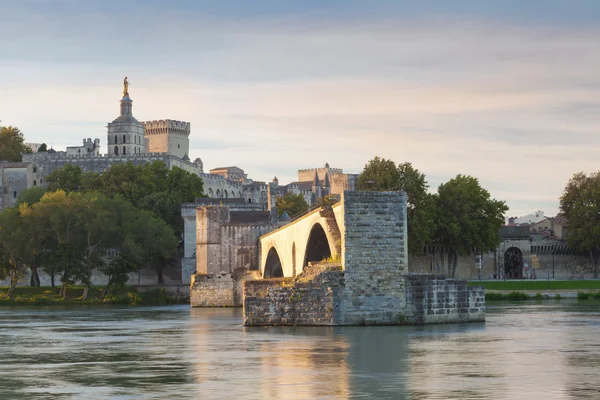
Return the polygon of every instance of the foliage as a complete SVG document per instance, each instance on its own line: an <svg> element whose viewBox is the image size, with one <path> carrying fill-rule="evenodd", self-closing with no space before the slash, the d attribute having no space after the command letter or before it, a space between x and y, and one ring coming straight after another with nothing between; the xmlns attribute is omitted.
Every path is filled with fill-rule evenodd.
<svg viewBox="0 0 600 400"><path fill-rule="evenodd" d="M437 228L435 236L436 244L441 247L448 257L448 268L450 275L454 277L459 256L469 254L479 254L483 252L493 251L501 241L497 232L504 222L504 213L509 209L504 202L492 199L488 191L482 188L476 178L468 176L458 175L457 177L439 186L436 198L436 211Z"/></svg>
<svg viewBox="0 0 600 400"><path fill-rule="evenodd" d="M5 127L3 125L0 129L0 160L16 162L21 162L23 153L31 153L31 149L24 145L24 137L21 131L17 127L9 126Z"/></svg>
<svg viewBox="0 0 600 400"><path fill-rule="evenodd" d="M574 174L567 184L560 199L560 210L569 223L569 233L567 240L569 246L588 253L594 266L594 278L599 278L600 240L600 171L589 175L589 176L582 172Z"/></svg>
<svg viewBox="0 0 600 400"><path fill-rule="evenodd" d="M357 181L357 186L359 190L370 190L379 191L400 190L400 173L394 161L381 158L375 157L366 164Z"/></svg>
<svg viewBox="0 0 600 400"><path fill-rule="evenodd" d="M415 255L421 254L425 246L431 243L435 230L435 202L433 196L428 193L428 185L424 174L407 162L396 165L393 161L375 157L366 164L357 182L359 190L375 190L379 191L398 190L405 190L407 197L408 245L410 254Z"/></svg>
<svg viewBox="0 0 600 400"><path fill-rule="evenodd" d="M43 196L45 192L45 189L39 186L35 186L21 191L17 199L17 205L25 203L30 206L40 201Z"/></svg>
<svg viewBox="0 0 600 400"><path fill-rule="evenodd" d="M309 207L308 204L301 193L295 194L291 192L287 192L282 196L278 196L276 199L276 206L278 214L281 215L285 210L291 218L307 211Z"/></svg>
<svg viewBox="0 0 600 400"><path fill-rule="evenodd" d="M77 165L67 164L63 167L55 170L46 176L47 190L51 192L53 191L60 190L67 192L67 193L84 189L84 182L85 176L83 170Z"/></svg>
<svg viewBox="0 0 600 400"><path fill-rule="evenodd" d="M119 196L110 198L96 192L67 192L60 190L46 193L39 201L31 205L25 201L17 208L10 208L0 214L0 251L2 271L18 280L26 266L36 271L39 264L51 274L60 276L62 284L60 296L65 298L68 287L78 282L86 288L82 296L87 298L93 270L103 271L110 279L103 294L108 294L113 287L126 283L128 274L145 265L155 267L159 274L160 282L162 269L175 252L178 240L173 231L165 222L149 211L139 210Z"/></svg>
<svg viewBox="0 0 600 400"><path fill-rule="evenodd" d="M37 153L38 152L46 152L48 151L47 146L47 144L46 143L42 143L38 149Z"/></svg>
<svg viewBox="0 0 600 400"><path fill-rule="evenodd" d="M79 166L68 165L55 171L46 178L48 185L48 190L81 191L96 191L110 198L119 197L131 203L134 207L150 211L165 221L175 232L178 237L183 229L183 221L180 214L180 205L185 202L193 202L195 198L203 196L203 182L199 177L176 167L169 170L163 162L157 161L136 166L132 162L114 164L102 174L97 174L92 172L84 173Z"/></svg>

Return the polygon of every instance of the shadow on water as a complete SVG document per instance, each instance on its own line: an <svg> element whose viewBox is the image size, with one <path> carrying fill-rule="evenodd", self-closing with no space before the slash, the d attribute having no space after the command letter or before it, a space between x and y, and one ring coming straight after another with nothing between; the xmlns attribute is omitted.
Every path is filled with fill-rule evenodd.
<svg viewBox="0 0 600 400"><path fill-rule="evenodd" d="M186 306L151 307L27 308L0 309L0 398L164 398L168 397L214 399L237 397L247 399L345 398L448 399L597 398L600 386L600 302L543 301L523 303L496 303L488 306L488 323L415 327L242 327L241 309L191 309Z"/></svg>

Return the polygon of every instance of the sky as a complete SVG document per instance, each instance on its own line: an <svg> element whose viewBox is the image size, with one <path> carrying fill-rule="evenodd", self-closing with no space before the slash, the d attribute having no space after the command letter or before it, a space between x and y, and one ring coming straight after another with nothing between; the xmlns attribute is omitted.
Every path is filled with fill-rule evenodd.
<svg viewBox="0 0 600 400"><path fill-rule="evenodd" d="M508 216L521 216L541 209L550 217L558 212L559 198L569 178L578 171L595 172L600 166L600 0L426 0L416 1L296 0L169 0L0 0L0 116L1 124L19 126L29 142L45 142L57 149L80 144L83 138L100 138L106 152L106 124L118 116L124 75L129 77L134 116L139 120L175 119L191 122L190 159L202 158L205 169L234 165L243 168L251 179L269 181L276 175L282 184L296 180L297 169L329 165L356 174L375 156L411 163L427 176L431 191L458 174L474 175L494 198L508 202Z"/></svg>

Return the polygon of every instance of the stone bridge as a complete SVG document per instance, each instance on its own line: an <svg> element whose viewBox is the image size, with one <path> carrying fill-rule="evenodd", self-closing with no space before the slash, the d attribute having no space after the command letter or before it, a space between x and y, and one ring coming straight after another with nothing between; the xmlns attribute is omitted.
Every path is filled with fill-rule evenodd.
<svg viewBox="0 0 600 400"><path fill-rule="evenodd" d="M304 215L298 219L276 230L264 235L260 239L260 270L264 278L285 277L293 277L302 272L303 268L310 262L328 259L341 261L341 232L343 228L343 210L341 202L331 206L320 207Z"/></svg>

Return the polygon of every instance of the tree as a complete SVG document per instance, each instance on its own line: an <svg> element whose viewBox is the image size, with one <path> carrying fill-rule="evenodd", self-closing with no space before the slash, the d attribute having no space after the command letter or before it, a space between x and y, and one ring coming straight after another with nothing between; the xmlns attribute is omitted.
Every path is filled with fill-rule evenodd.
<svg viewBox="0 0 600 400"><path fill-rule="evenodd" d="M291 218L297 215L307 211L309 207L308 204L301 193L295 194L291 192L287 192L282 196L278 196L276 199L276 207L279 217L285 210Z"/></svg>
<svg viewBox="0 0 600 400"><path fill-rule="evenodd" d="M504 202L492 199L488 191L482 188L475 177L459 175L457 177L439 186L436 201L437 229L435 243L441 248L442 262L447 258L449 274L454 277L456 272L459 255L478 254L496 249L501 240L497 232L504 222L504 213L509 209Z"/></svg>
<svg viewBox="0 0 600 400"><path fill-rule="evenodd" d="M379 191L398 190L405 190L407 197L408 242L409 253L415 255L422 254L424 247L432 241L435 230L435 208L433 196L428 193L428 185L424 174L407 162L396 165L393 161L375 157L366 164L357 182L359 190L375 190Z"/></svg>
<svg viewBox="0 0 600 400"><path fill-rule="evenodd" d="M39 186L35 186L21 191L17 199L17 205L25 203L30 206L37 202L41 200L45 192L44 188Z"/></svg>
<svg viewBox="0 0 600 400"><path fill-rule="evenodd" d="M46 143L42 143L38 149L37 151L38 153L41 152L47 152L47 147Z"/></svg>
<svg viewBox="0 0 600 400"><path fill-rule="evenodd" d="M0 275L10 276L11 284L7 294L11 296L18 282L25 274L26 268L25 263L26 259L25 255L27 250L24 232L21 228L22 223L22 219L18 209L14 208L9 208L0 213L0 268L3 272Z"/></svg>
<svg viewBox="0 0 600 400"><path fill-rule="evenodd" d="M31 153L31 149L24 145L24 137L20 130L15 127L10 126L6 127L0 127L0 160L16 162L20 162L22 159L21 155L24 153Z"/></svg>
<svg viewBox="0 0 600 400"><path fill-rule="evenodd" d="M399 172L394 161L381 158L375 157L366 164L357 181L357 188L360 190L371 190L380 191L399 190Z"/></svg>
<svg viewBox="0 0 600 400"><path fill-rule="evenodd" d="M79 190L84 189L85 174L79 166L70 164L66 164L63 168L56 169L46 176L47 189L50 192L61 190L67 193Z"/></svg>
<svg viewBox="0 0 600 400"><path fill-rule="evenodd" d="M567 220L569 232L567 240L568 245L574 248L588 253L594 267L594 278L598 278L599 274L600 244L600 171L590 174L589 176L582 172L574 174L567 184L560 199L560 208L561 212Z"/></svg>

